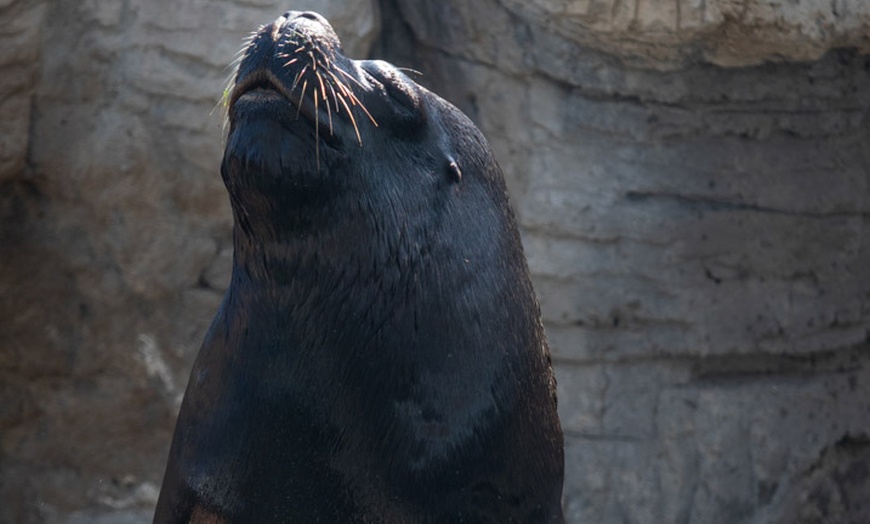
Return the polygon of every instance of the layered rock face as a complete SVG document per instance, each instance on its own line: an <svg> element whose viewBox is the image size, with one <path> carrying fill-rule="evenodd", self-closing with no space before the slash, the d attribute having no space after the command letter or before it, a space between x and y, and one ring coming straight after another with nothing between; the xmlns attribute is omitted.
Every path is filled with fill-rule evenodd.
<svg viewBox="0 0 870 524"><path fill-rule="evenodd" d="M419 80L469 113L489 138L508 179L555 357L567 449L566 512L570 522L870 522L870 343L870 57L870 4L856 0L817 1L645 0L427 1L385 0L292 5L328 16L353 57L371 54L423 72ZM243 36L288 8L271 1L147 2L6 0L0 8L0 407L0 523L148 522L156 496L174 418L193 357L221 297L231 262L231 216L218 171L222 136L221 94Z"/></svg>

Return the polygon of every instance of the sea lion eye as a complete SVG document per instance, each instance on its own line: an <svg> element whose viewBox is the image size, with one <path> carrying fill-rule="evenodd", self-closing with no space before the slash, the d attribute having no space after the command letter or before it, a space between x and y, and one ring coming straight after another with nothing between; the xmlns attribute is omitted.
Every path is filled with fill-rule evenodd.
<svg viewBox="0 0 870 524"><path fill-rule="evenodd" d="M425 118L425 107L418 93L419 87L411 80L390 64L380 61L365 61L362 68L382 86L385 94L389 96L393 110L398 120L410 123L416 123Z"/></svg>
<svg viewBox="0 0 870 524"><path fill-rule="evenodd" d="M395 70L392 70L384 83L385 88L390 96L404 106L412 110L419 110L421 103L416 91L410 83L411 81L404 75Z"/></svg>

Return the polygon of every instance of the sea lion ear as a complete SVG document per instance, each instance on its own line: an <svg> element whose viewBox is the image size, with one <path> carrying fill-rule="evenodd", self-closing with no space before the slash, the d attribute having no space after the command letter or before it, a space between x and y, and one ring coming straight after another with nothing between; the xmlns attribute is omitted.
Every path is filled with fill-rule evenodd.
<svg viewBox="0 0 870 524"><path fill-rule="evenodd" d="M447 159L448 163L447 168L447 172L452 182L457 183L461 182L462 178L462 172L460 167L458 163L452 155L448 155Z"/></svg>

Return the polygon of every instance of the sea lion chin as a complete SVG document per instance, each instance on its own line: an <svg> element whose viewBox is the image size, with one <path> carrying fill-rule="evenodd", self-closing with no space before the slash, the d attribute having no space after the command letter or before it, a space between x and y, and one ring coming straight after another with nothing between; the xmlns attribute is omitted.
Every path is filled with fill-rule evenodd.
<svg viewBox="0 0 870 524"><path fill-rule="evenodd" d="M501 172L480 132L460 111L385 62L351 60L344 55L338 37L323 17L314 13L289 12L258 31L245 50L227 98L229 128L221 171L234 213L234 261L231 284L198 354L180 412L154 521L158 523L221 522L562 522L563 437L556 412L555 385L539 312Z"/></svg>

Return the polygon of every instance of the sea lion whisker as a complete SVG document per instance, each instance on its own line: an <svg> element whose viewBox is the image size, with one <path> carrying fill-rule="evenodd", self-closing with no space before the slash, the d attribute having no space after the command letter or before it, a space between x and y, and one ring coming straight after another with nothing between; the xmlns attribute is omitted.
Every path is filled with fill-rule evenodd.
<svg viewBox="0 0 870 524"><path fill-rule="evenodd" d="M348 87L329 69L327 72L333 80L339 89L341 91L347 95L350 91Z"/></svg>
<svg viewBox="0 0 870 524"><path fill-rule="evenodd" d="M240 50L235 54L230 62L224 69L225 70L236 69L248 52L250 48L253 44L253 42L249 42L244 44Z"/></svg>
<svg viewBox="0 0 870 524"><path fill-rule="evenodd" d="M334 135L333 127L332 114L330 106L322 76L318 72L316 74L320 83L320 89L322 98L323 96L323 101L326 102L325 106L327 111L329 124L330 135Z"/></svg>
<svg viewBox="0 0 870 524"><path fill-rule="evenodd" d="M331 69L332 67L332 62L329 56L321 49L317 48L313 49L319 54L325 64L325 68L327 69Z"/></svg>
<svg viewBox="0 0 870 524"><path fill-rule="evenodd" d="M364 111L375 127L379 127L377 122L362 102L358 98L348 86L347 86L337 77L330 71L330 74L339 88L350 101L352 105L359 105L362 110ZM338 71L343 72L339 69Z"/></svg>
<svg viewBox="0 0 870 524"><path fill-rule="evenodd" d="M215 103L212 109L210 110L209 115L213 115L219 108L223 111L224 108L228 106L229 94L226 88L223 95L219 101ZM226 130L229 122L228 112L224 112L224 116L222 120L221 127L222 130Z"/></svg>
<svg viewBox="0 0 870 524"><path fill-rule="evenodd" d="M244 58L244 55L239 55L232 60L224 69L224 71L230 71L234 74L238 67L241 63Z"/></svg>
<svg viewBox="0 0 870 524"><path fill-rule="evenodd" d="M242 41L246 44L250 44L257 36L259 32L257 31L252 31L242 38Z"/></svg>
<svg viewBox="0 0 870 524"><path fill-rule="evenodd" d="M245 36L242 39L243 42L248 45L252 43L256 38L257 37L264 26L261 26L260 29L255 30L250 32Z"/></svg>
<svg viewBox="0 0 870 524"><path fill-rule="evenodd" d="M232 63L242 58L246 55L250 48L253 44L253 40L250 40L243 43L242 47L233 55Z"/></svg>
<svg viewBox="0 0 870 524"><path fill-rule="evenodd" d="M327 99L326 93L325 86L322 76L319 72L315 72L316 77L317 76L320 86L321 90L321 94L323 101L326 101Z"/></svg>
<svg viewBox="0 0 870 524"><path fill-rule="evenodd" d="M316 60L321 70L325 71L329 69L328 65L325 62L318 59L319 60Z"/></svg>
<svg viewBox="0 0 870 524"><path fill-rule="evenodd" d="M300 30L294 28L290 28L289 35L290 33L291 38L287 39L291 42L289 43L299 44L299 42L292 40L296 37L300 37L304 38L304 37L303 33L299 31Z"/></svg>
<svg viewBox="0 0 870 524"><path fill-rule="evenodd" d="M339 111L339 106L336 99L339 95L335 90L334 86L329 82L326 82L326 85L329 89L332 95L333 102L335 103L335 108L337 114Z"/></svg>
<svg viewBox="0 0 870 524"><path fill-rule="evenodd" d="M421 77L425 76L423 73L417 70L411 68L403 67L397 67L397 70L401 71L404 73L409 73L419 77Z"/></svg>
<svg viewBox="0 0 870 524"><path fill-rule="evenodd" d="M355 101L372 122L375 127L379 127L377 122L365 106L356 96L356 95L351 92L350 95L352 101Z"/></svg>
<svg viewBox="0 0 870 524"><path fill-rule="evenodd" d="M338 95L348 100L353 95L352 91L331 71L326 71L330 76L332 80L330 86L339 90L334 92Z"/></svg>
<svg viewBox="0 0 870 524"><path fill-rule="evenodd" d="M309 80L305 79L302 86L299 99L297 104L297 108L296 117L298 119L306 90L307 90L308 81Z"/></svg>
<svg viewBox="0 0 870 524"><path fill-rule="evenodd" d="M308 65L306 65L298 72L291 87L290 92L294 91L296 88L300 79L303 77L308 68Z"/></svg>
<svg viewBox="0 0 870 524"><path fill-rule="evenodd" d="M334 74L330 73L338 86L345 96L351 103L351 105L359 105L360 107L366 114L375 127L379 127L378 123L364 105L353 92L353 91L337 78Z"/></svg>
<svg viewBox="0 0 870 524"><path fill-rule="evenodd" d="M365 88L364 87L358 80L348 73L340 68L336 68L335 70L344 75L350 80L356 84L361 88Z"/></svg>
<svg viewBox="0 0 870 524"><path fill-rule="evenodd" d="M338 98L344 106L348 113L357 137L359 145L362 146L362 141L360 133L355 119L353 113L351 109L343 98Z"/></svg>
<svg viewBox="0 0 870 524"><path fill-rule="evenodd" d="M209 114L213 114L219 107L225 108L228 107L232 90L237 76L237 71L232 71L227 77L224 83L224 86L221 97L212 109ZM226 127L227 122L225 118L223 125L223 127Z"/></svg>
<svg viewBox="0 0 870 524"><path fill-rule="evenodd" d="M319 135L319 111L318 94L317 89L318 88L314 87L313 99L315 111L314 112L315 136L315 145L316 165L319 172L320 169L320 152L319 148L320 144Z"/></svg>
<svg viewBox="0 0 870 524"><path fill-rule="evenodd" d="M231 89L232 88L228 87L223 90L221 98L217 101L212 109L209 114L213 114L219 108L223 108L228 107Z"/></svg>
<svg viewBox="0 0 870 524"><path fill-rule="evenodd" d="M333 83L329 83L329 84L335 95L336 109L337 112L340 112L340 107L337 102L341 101L346 107L348 107L346 102L352 94L348 88L343 83L339 82L337 78L330 72L328 73L332 76L335 81L333 86ZM338 89L336 92L336 88Z"/></svg>
<svg viewBox="0 0 870 524"><path fill-rule="evenodd" d="M296 88L300 79L301 79L301 75L298 71L291 86L290 91L291 92L293 92Z"/></svg>

